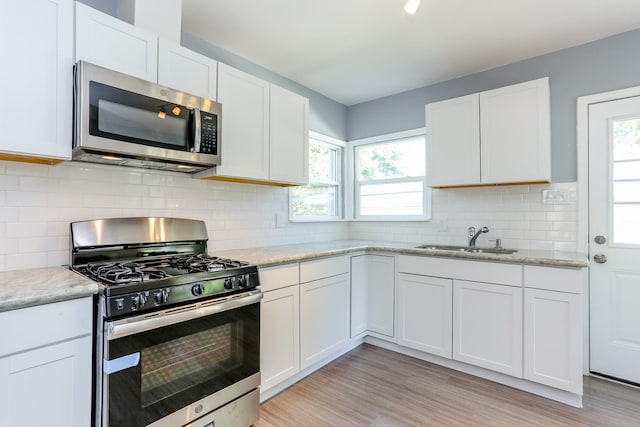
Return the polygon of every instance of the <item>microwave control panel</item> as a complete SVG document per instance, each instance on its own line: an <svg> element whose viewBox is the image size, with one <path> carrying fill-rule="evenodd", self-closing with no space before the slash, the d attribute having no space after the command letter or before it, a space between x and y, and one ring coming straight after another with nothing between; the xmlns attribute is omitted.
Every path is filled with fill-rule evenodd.
<svg viewBox="0 0 640 427"><path fill-rule="evenodd" d="M201 134L200 153L218 155L217 136L217 115L201 111Z"/></svg>

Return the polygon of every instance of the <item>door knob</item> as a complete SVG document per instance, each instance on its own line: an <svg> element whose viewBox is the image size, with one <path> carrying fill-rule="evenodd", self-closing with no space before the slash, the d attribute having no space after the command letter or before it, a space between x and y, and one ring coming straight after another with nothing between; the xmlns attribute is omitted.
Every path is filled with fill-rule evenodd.
<svg viewBox="0 0 640 427"><path fill-rule="evenodd" d="M594 237L594 242L597 244L605 244L607 240L605 236L599 235Z"/></svg>
<svg viewBox="0 0 640 427"><path fill-rule="evenodd" d="M607 257L603 254L595 254L593 257L593 259L596 263L601 264L602 264L606 263L607 259Z"/></svg>

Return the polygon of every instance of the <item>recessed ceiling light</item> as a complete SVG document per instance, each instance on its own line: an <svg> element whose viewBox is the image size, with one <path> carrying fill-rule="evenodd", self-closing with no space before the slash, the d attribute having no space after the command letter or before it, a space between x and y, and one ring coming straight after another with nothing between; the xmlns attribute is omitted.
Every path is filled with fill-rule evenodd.
<svg viewBox="0 0 640 427"><path fill-rule="evenodd" d="M420 4L420 0L408 0L406 4L405 5L404 10L408 13L412 15L415 14Z"/></svg>

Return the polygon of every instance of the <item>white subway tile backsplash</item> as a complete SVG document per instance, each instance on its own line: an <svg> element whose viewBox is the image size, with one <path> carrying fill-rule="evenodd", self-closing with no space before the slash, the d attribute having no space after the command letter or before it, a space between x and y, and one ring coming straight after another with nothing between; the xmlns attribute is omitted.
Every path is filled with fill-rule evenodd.
<svg viewBox="0 0 640 427"><path fill-rule="evenodd" d="M494 238L503 238L503 246L524 249L575 250L577 224L576 183L433 190L433 221L401 222L285 223L283 228L276 228L275 213L288 217L288 192L286 188L193 179L189 175L74 162L53 166L0 161L0 270L60 265L69 262L69 222L82 220L126 216L161 216L200 219L205 221L210 234L209 251L349 238L409 242L434 242L466 245L466 227L487 225L491 231L479 239L479 244L491 245ZM541 191L545 189L562 189L570 192L573 201L565 205L542 205ZM436 218L447 217L447 232L438 231Z"/></svg>
<svg viewBox="0 0 640 427"><path fill-rule="evenodd" d="M287 216L288 206L288 190L284 188L194 179L186 174L142 170L75 162L52 166L0 161L0 270L60 265L69 263L69 223L82 220L128 216L160 216L190 218L204 220L210 233L209 247L211 251L256 246L263 246L311 241L343 239L348 237L348 224L343 222L327 224L295 224L286 222L283 228L275 229L275 212Z"/></svg>
<svg viewBox="0 0 640 427"><path fill-rule="evenodd" d="M431 242L453 244L467 244L466 231L469 226L479 227L485 225L489 227L490 232L478 240L480 245L489 244L489 240L501 238L503 246L521 249L576 251L577 213L577 205L576 201L577 187L576 183L564 183L560 184L549 184L451 189L434 189L432 196L432 222L385 223L381 228L380 223L362 222L351 222L349 228L349 236L354 239L394 240L408 242ZM569 191L572 196L571 203L560 205L542 205L542 191L546 189ZM447 217L447 232L438 232L436 218Z"/></svg>

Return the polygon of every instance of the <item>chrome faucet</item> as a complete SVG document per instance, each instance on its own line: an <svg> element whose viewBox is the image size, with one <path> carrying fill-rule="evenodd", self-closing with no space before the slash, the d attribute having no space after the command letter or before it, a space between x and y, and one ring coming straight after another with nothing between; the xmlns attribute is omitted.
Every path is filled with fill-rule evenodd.
<svg viewBox="0 0 640 427"><path fill-rule="evenodd" d="M471 247L475 247L476 241L478 237L481 233L488 233L489 231L488 227L484 226L477 231L475 227L469 227L468 230L469 246Z"/></svg>

